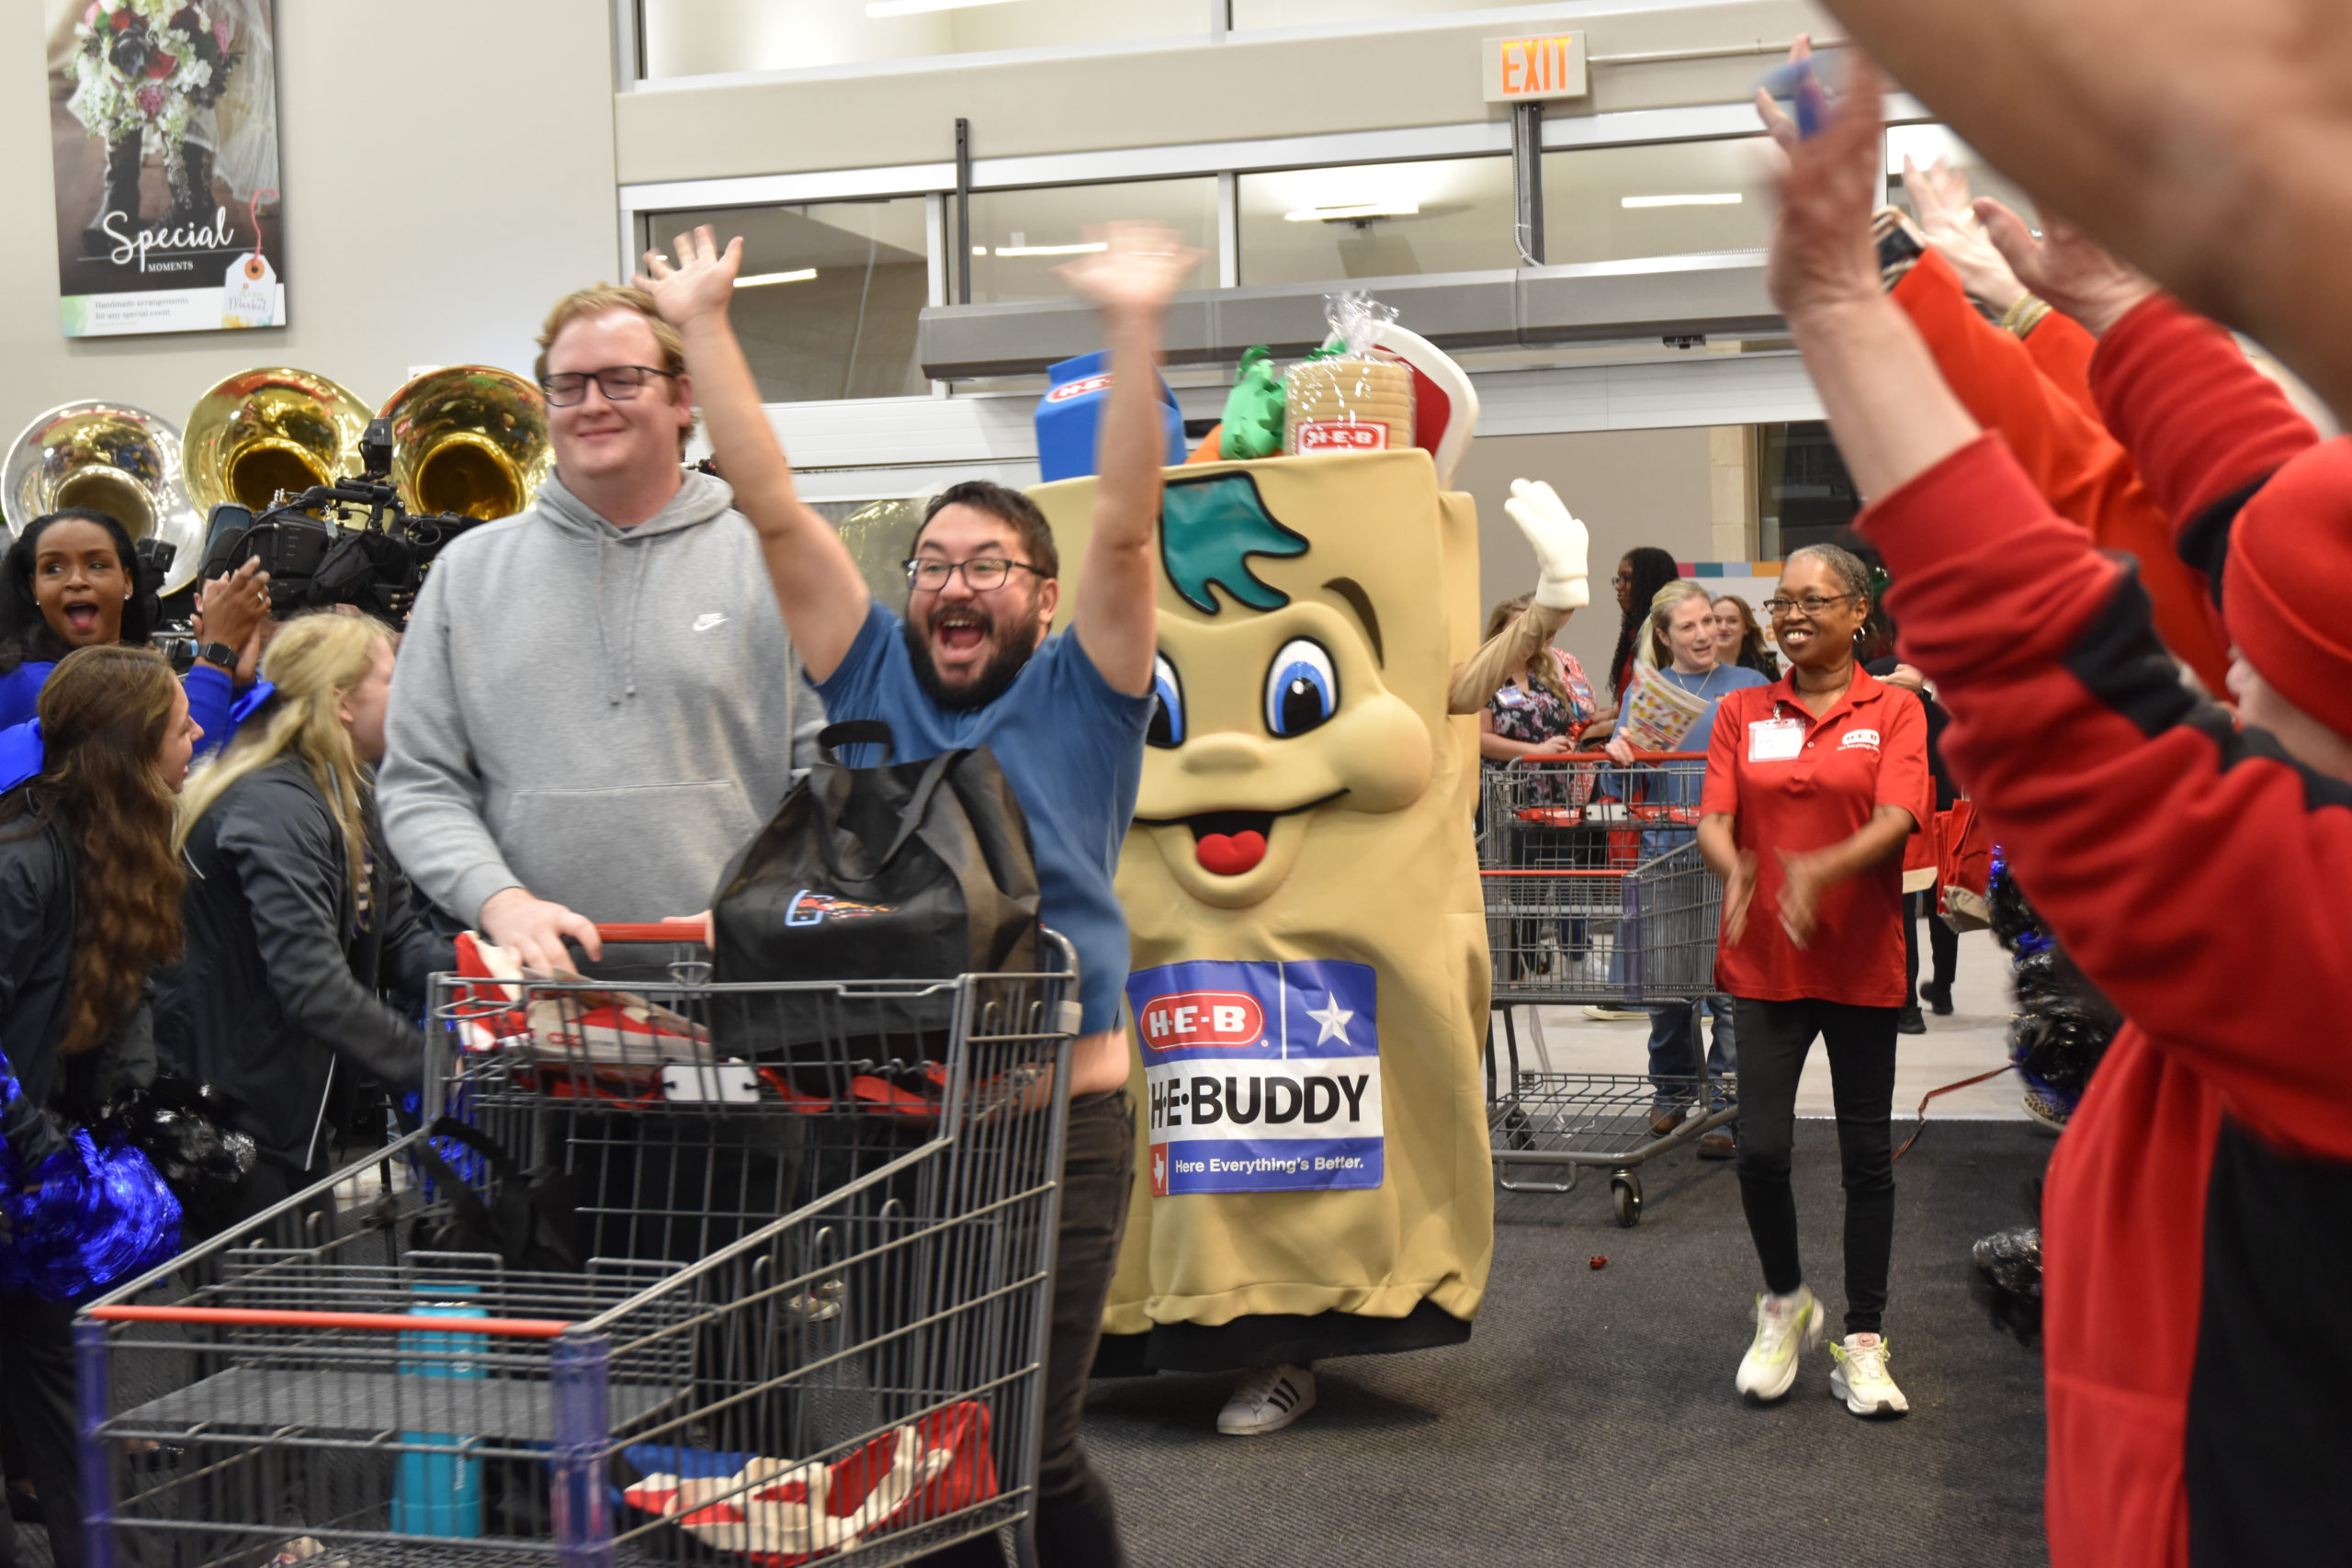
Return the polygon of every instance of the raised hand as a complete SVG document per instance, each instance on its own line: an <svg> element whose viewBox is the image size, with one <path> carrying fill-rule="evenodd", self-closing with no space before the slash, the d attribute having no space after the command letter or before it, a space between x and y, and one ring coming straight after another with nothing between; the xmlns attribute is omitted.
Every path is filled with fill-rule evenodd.
<svg viewBox="0 0 2352 1568"><path fill-rule="evenodd" d="M1775 144L1784 152L1797 144L1801 138L1800 130L1793 118L1782 109L1766 88L1760 86L1755 91L1754 101L1760 118ZM1808 33L1799 33L1792 41L1787 59L1788 63L1794 64L1811 58L1813 52Z"/></svg>
<svg viewBox="0 0 2352 1568"><path fill-rule="evenodd" d="M1973 205L1989 237L2024 287L2078 322L2095 336L2101 335L2156 288L2146 276L2113 256L2061 219L2046 218L2040 240L2018 216L1996 199L1981 198Z"/></svg>
<svg viewBox="0 0 2352 1568"><path fill-rule="evenodd" d="M656 250L646 253L647 271L635 276L635 285L651 295L663 320L682 332L691 323L705 316L725 317L741 265L743 243L741 235L729 241L723 250L717 247L713 227L705 224L673 240L674 262Z"/></svg>
<svg viewBox="0 0 2352 1568"><path fill-rule="evenodd" d="M1589 605L1589 531L1585 524L1574 517L1547 482L1514 479L1503 508L1526 536L1539 561L1539 579L1533 601L1549 608L1573 610Z"/></svg>
<svg viewBox="0 0 2352 1568"><path fill-rule="evenodd" d="M1203 253L1183 243L1177 232L1151 222L1123 221L1087 230L1088 240L1102 242L1105 249L1082 254L1055 269L1074 293L1111 321L1159 321L1198 263Z"/></svg>
<svg viewBox="0 0 2352 1568"><path fill-rule="evenodd" d="M1871 217L1879 193L1883 83L1871 62L1858 55L1852 59L1848 90L1837 102L1828 123L1817 135L1786 143L1787 168L1780 182L1780 206L1766 270L1766 289L1776 308L1792 321L1808 313L1880 301L1883 294L1879 264L1871 235Z"/></svg>
<svg viewBox="0 0 2352 1568"><path fill-rule="evenodd" d="M1939 159L1923 170L1907 153L1904 161L1905 185L1919 226L1931 246L1953 267L1970 295L1994 310L2006 311L2029 292L1986 235L1971 206L1967 175Z"/></svg>

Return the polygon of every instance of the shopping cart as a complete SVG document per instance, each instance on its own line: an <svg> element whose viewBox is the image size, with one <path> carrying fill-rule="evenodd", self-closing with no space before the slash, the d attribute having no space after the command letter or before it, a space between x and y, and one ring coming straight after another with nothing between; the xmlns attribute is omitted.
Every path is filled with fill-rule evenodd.
<svg viewBox="0 0 2352 1568"><path fill-rule="evenodd" d="M1634 1008L1711 994L1721 888L1699 857L1695 840L1702 753L1668 753L1622 765L1605 758L1576 758L1484 771L1477 835L1492 969L1491 1007L1502 1022L1500 1042L1490 1021L1487 1054L1490 1138L1498 1185L1510 1190L1571 1191L1581 1168L1608 1168L1615 1216L1626 1227L1639 1223L1644 1197L1636 1166L1735 1121L1731 1081L1711 1084L1702 1073L1655 1082L1647 1075L1554 1071L1538 1007L1596 1003ZM1661 1100L1692 1107L1670 1132L1652 1133L1653 1106ZM1523 1009L1539 1066L1522 1069L1517 1010ZM1513 1177L1524 1166L1564 1172L1564 1180Z"/></svg>
<svg viewBox="0 0 2352 1568"><path fill-rule="evenodd" d="M713 985L703 950L676 942L676 927L603 928L607 941L668 942L641 981L512 985L445 976L435 980L425 1127L90 1304L75 1322L90 1563L111 1564L789 1564L854 1551L859 1563L892 1563L1027 1520L1034 1501L1070 1044L1077 1019L1071 948L1047 932L1057 973L978 975L934 982Z"/></svg>

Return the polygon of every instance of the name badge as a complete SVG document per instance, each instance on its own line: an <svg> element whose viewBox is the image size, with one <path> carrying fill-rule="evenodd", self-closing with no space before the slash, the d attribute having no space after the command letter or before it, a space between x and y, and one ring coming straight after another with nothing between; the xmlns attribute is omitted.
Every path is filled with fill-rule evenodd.
<svg viewBox="0 0 2352 1568"><path fill-rule="evenodd" d="M1747 761L1757 762L1793 760L1803 749L1806 727L1802 720L1792 718L1775 718L1752 722L1748 727L1749 738Z"/></svg>
<svg viewBox="0 0 2352 1568"><path fill-rule="evenodd" d="M1503 687L1495 694L1495 701L1503 707L1514 708L1524 705L1528 700L1523 693L1514 687Z"/></svg>

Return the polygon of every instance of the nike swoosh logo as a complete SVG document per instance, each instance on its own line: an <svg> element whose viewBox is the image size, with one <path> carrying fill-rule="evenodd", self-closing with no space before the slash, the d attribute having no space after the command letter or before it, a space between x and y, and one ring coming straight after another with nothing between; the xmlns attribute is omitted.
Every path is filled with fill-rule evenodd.
<svg viewBox="0 0 2352 1568"><path fill-rule="evenodd" d="M725 624L728 618L724 614L713 612L702 615L694 622L691 629L697 633L708 631Z"/></svg>

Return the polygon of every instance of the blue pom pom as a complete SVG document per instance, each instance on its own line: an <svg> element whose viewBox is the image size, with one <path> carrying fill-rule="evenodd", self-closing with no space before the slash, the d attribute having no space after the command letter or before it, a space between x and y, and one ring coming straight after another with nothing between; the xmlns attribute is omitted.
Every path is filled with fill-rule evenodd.
<svg viewBox="0 0 2352 1568"><path fill-rule="evenodd" d="M181 1206L142 1152L122 1142L99 1149L87 1131L76 1131L71 1143L43 1160L28 1177L11 1153L0 1145L0 1212L7 1221L8 1237L0 1246L0 1291L57 1301L76 1300L170 1259L179 1249ZM0 1100L12 1099L13 1078L0 1085Z"/></svg>

